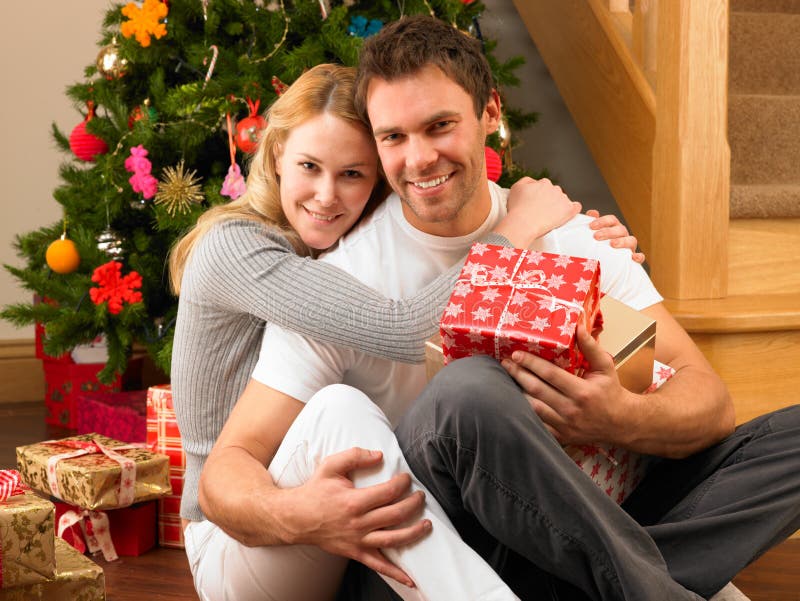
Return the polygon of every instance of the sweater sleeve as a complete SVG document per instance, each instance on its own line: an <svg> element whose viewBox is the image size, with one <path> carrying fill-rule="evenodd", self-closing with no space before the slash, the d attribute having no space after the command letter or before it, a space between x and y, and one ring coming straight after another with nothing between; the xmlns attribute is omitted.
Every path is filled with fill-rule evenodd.
<svg viewBox="0 0 800 601"><path fill-rule="evenodd" d="M424 341L437 331L439 318L463 266L464 258L412 297L400 300L388 299L343 270L324 262L298 256L287 241L279 232L257 222L231 221L213 227L197 245L187 265L182 286L183 291L194 295L192 302L217 305L221 310L244 313L321 341L351 347L371 355L408 363L424 362ZM491 233L482 238L482 242L511 246L504 237Z"/></svg>

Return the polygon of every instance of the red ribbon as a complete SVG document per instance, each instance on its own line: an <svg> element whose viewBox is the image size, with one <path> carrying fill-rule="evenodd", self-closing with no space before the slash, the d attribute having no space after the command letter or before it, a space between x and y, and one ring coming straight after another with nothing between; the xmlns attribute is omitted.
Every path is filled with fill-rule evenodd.
<svg viewBox="0 0 800 601"><path fill-rule="evenodd" d="M20 473L16 470L0 470L0 501L4 501L12 496L19 495L24 493L30 490L27 486L22 483ZM2 576L2 571L0 571L0 579Z"/></svg>
<svg viewBox="0 0 800 601"><path fill-rule="evenodd" d="M57 535L66 541L65 531L69 529L72 533L72 541L67 541L79 552L84 553L87 545L91 553L102 552L104 559L109 562L119 559L111 538L109 520L106 511L94 511L78 509L65 512L60 518ZM76 533L75 526L80 525L80 530Z"/></svg>

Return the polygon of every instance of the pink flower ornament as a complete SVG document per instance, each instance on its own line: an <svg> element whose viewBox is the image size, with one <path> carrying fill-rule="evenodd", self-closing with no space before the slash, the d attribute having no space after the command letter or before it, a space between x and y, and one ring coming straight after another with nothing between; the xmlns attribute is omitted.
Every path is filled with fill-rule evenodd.
<svg viewBox="0 0 800 601"><path fill-rule="evenodd" d="M221 188L220 194L227 196L233 200L237 199L246 192L246 185L245 180L241 173L240 166L234 162L229 168L228 172Z"/></svg>

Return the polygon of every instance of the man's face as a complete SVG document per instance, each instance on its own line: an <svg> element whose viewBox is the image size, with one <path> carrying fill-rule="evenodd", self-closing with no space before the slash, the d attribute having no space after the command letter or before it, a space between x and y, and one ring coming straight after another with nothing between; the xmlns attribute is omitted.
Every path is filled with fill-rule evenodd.
<svg viewBox="0 0 800 601"><path fill-rule="evenodd" d="M484 149L486 136L496 129L499 116L499 100L493 96L480 118L476 117L472 98L466 91L435 66L428 66L406 77L390 81L376 78L370 82L367 95L367 109L383 167L389 182L404 202L403 208L405 216L414 227L430 234L449 237L469 234L480 226L488 215L491 203L486 175Z"/></svg>

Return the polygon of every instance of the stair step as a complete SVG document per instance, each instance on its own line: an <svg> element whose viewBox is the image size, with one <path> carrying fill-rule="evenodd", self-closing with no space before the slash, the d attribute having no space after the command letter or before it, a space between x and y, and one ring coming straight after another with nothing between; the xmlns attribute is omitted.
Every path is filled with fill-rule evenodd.
<svg viewBox="0 0 800 601"><path fill-rule="evenodd" d="M780 14L759 12L731 13L730 20L729 88L730 94L800 94L800 13L799 9L796 14Z"/></svg>
<svg viewBox="0 0 800 601"><path fill-rule="evenodd" d="M728 295L735 296L778 294L794 294L797 298L797 306L800 307L800 271L797 267L797 261L800 256L800 219L745 219L731 220L729 225L728 260Z"/></svg>
<svg viewBox="0 0 800 601"><path fill-rule="evenodd" d="M800 217L800 185L731 185L730 200L730 219L756 218L795 218Z"/></svg>
<svg viewBox="0 0 800 601"><path fill-rule="evenodd" d="M797 142L800 137L800 96L752 95L731 94L729 98L728 135L731 152L731 184L800 184L800 146Z"/></svg>
<svg viewBox="0 0 800 601"><path fill-rule="evenodd" d="M796 13L800 13L800 0L730 0L730 12L742 12L746 11L751 12Z"/></svg>
<svg viewBox="0 0 800 601"><path fill-rule="evenodd" d="M666 299L664 304L689 333L732 333L778 331L800 331L800 302L796 294L784 294L760 294L733 296L717 299L684 300Z"/></svg>

